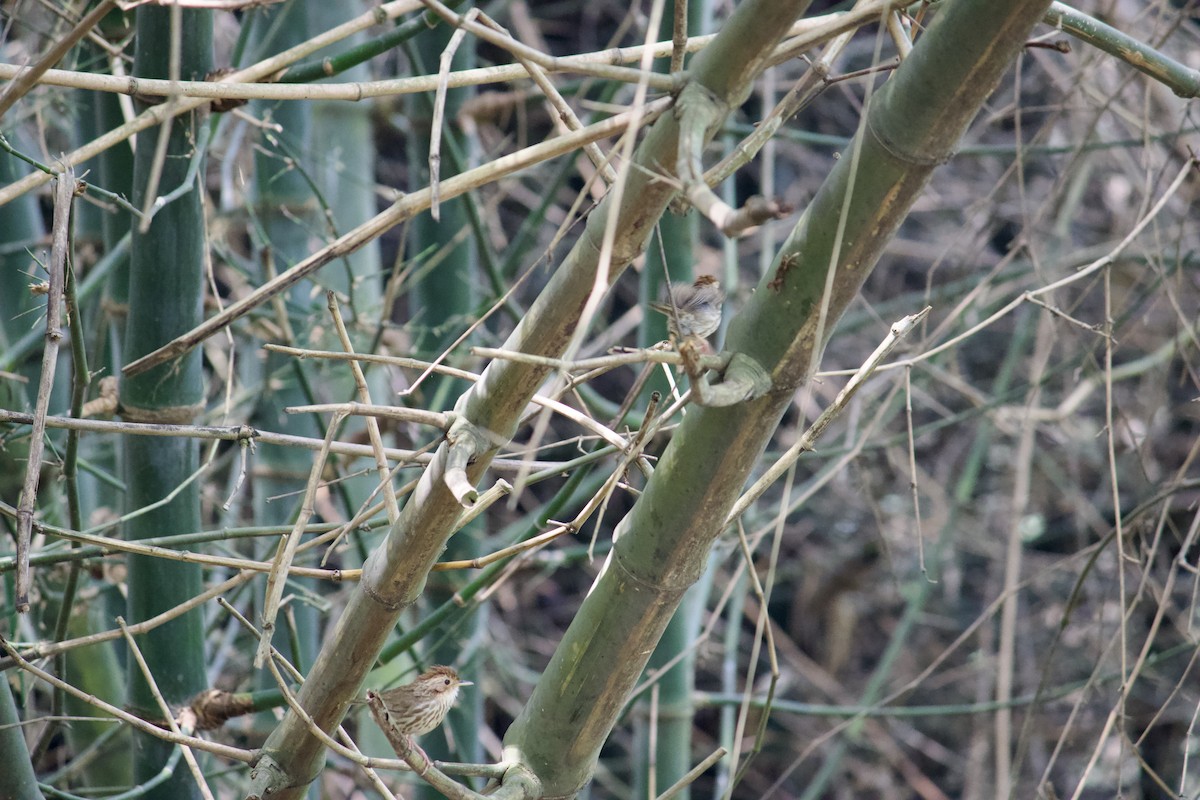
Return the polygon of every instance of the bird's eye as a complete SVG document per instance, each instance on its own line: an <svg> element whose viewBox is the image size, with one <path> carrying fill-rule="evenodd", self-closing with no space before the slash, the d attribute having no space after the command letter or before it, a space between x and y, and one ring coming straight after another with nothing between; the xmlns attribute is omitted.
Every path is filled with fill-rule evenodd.
<svg viewBox="0 0 1200 800"><path fill-rule="evenodd" d="M444 684L447 686L449 686L451 682L449 679L444 679Z"/></svg>

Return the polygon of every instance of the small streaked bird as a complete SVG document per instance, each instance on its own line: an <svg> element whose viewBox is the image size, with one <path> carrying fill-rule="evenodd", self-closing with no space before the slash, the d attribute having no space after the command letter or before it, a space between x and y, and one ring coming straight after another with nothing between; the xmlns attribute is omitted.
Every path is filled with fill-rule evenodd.
<svg viewBox="0 0 1200 800"><path fill-rule="evenodd" d="M716 278L709 275L701 275L693 283L679 282L672 284L665 302L649 304L651 308L667 317L670 333L675 339L694 337L705 339L713 334L720 325L724 295Z"/></svg>
<svg viewBox="0 0 1200 800"><path fill-rule="evenodd" d="M393 688L367 694L369 702L372 694L378 697L384 713L384 719L393 730L407 737L420 736L433 730L440 725L455 702L461 687L474 684L461 680L453 668L446 666L433 666L410 683Z"/></svg>

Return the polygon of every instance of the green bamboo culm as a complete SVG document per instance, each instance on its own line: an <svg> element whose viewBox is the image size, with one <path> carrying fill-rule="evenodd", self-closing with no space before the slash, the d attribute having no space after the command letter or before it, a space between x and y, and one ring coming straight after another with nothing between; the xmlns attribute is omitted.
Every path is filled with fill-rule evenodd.
<svg viewBox="0 0 1200 800"><path fill-rule="evenodd" d="M129 312L125 338L126 362L142 356L198 324L202 319L203 273L206 245L201 184L197 184L159 210L145 233L134 227L130 272ZM124 445L127 512L157 503L178 490L171 501L126 522L124 536L129 539L200 529L199 483L182 486L199 467L199 449L195 440L126 437ZM178 36L181 79L202 80L211 68L212 25L210 12L144 7L138 8L134 73L141 77L168 78L171 43ZM173 706L183 704L205 687L203 627L200 610L193 610L136 640L164 699ZM201 353L197 349L175 362L124 381L121 394L127 420L189 424L203 406ZM203 589L200 566L133 555L128 561L128 618L131 623L147 619L198 595ZM203 114L198 111L176 117L170 124L168 145L154 197L172 193L186 180ZM133 747L134 779L141 784L160 771L172 748L158 739L139 734ZM134 206L145 208L159 128L138 138L134 174ZM131 660L129 672L131 706L136 713L156 721L162 715L147 683ZM199 797L198 789L189 772L183 768L145 795L148 799Z"/></svg>
<svg viewBox="0 0 1200 800"><path fill-rule="evenodd" d="M40 800L43 796L38 786L22 730L21 720L9 683L6 679L0 686L0 762L6 766L0 772L0 796L17 800Z"/></svg>
<svg viewBox="0 0 1200 800"><path fill-rule="evenodd" d="M705 580L690 589L663 634L648 664L649 670L657 670L674 661L674 665L661 676L658 686L657 718L653 720L636 719L643 724L639 738L645 744L636 748L635 796L646 796L651 786L658 793L679 781L693 766L692 748L695 639L699 634L711 580ZM696 277L694 268L698 255L700 215L695 209L688 209L684 214L668 213L662 216L646 254L646 266L639 277L639 303L646 314L639 332L639 345L648 347L667 337L667 320L664 315L648 312L649 304L660 299L665 282L690 281ZM673 39L676 15L686 15L686 32L690 35L713 32L703 29L705 18L711 18L711 0L672 0L666 6L660 28L660 40ZM641 403L647 402L652 390L669 397L666 377L661 369L656 369L642 390ZM658 60L655 65L656 71L670 72L670 60ZM654 753L650 752L649 726L655 726ZM690 787L679 791L678 800L691 800ZM642 709L649 709L649 692L640 699Z"/></svg>
<svg viewBox="0 0 1200 800"><path fill-rule="evenodd" d="M505 736L505 745L540 777L545 796L573 796L586 784L600 751L645 660L686 591L700 578L733 504L800 384L816 369L828 334L857 293L936 167L949 156L966 127L1019 52L1049 0L1020 0L1007 4L962 0L941 6L937 18L903 64L869 103L863 131L831 172L743 309L731 321L726 347L753 359L770 377L770 390L732 408L693 408L673 437L639 500L624 520L608 569L592 588L525 706ZM739 72L723 66L729 55L715 46L721 37L693 60L692 73L715 93ZM773 4L749 0L739 6L721 33L755 30ZM694 101L687 86L679 95L677 107Z"/></svg>

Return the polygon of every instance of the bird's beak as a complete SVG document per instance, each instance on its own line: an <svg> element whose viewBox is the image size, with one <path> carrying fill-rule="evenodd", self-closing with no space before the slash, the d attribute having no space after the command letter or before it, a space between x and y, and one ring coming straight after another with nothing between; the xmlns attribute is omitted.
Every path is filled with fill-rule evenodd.
<svg viewBox="0 0 1200 800"><path fill-rule="evenodd" d="M476 685L472 682L468 681L460 681L459 683L459 687L467 686L471 686Z"/></svg>

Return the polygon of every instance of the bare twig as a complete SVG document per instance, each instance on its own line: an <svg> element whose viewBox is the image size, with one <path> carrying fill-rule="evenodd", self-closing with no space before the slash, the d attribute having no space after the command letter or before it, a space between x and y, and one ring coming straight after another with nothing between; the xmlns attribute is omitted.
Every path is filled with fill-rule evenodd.
<svg viewBox="0 0 1200 800"><path fill-rule="evenodd" d="M931 309L927 307L918 313L904 317L892 325L888 335L855 373L833 401L812 424L790 449L779 459L735 502L728 515L727 522L733 522L777 480L781 477L804 452L811 449L815 442L829 425L841 412L849 401L877 369L889 352L898 344L900 339L927 316Z"/></svg>
<svg viewBox="0 0 1200 800"><path fill-rule="evenodd" d="M124 0L118 4L123 10L128 11L143 5L166 5L208 10L234 11L272 5L283 2L286 0Z"/></svg>
<svg viewBox="0 0 1200 800"><path fill-rule="evenodd" d="M165 730L77 688L40 669L21 656L17 649L0 635L0 648L6 652L9 659L23 670L43 681L124 722L134 728L168 742L205 751L221 757L249 764L256 762L259 756L258 751L242 749L196 737ZM111 631L108 639L120 638L124 635L121 630ZM144 629L145 622L125 629L132 632Z"/></svg>
<svg viewBox="0 0 1200 800"><path fill-rule="evenodd" d="M1023 529L1030 505L1037 444L1038 423L1033 417L1026 417L1022 423L1013 459L1014 473L1003 573L1003 591L1005 599L1001 608L995 655L995 700L1002 705L997 709L993 725L997 744L994 755L997 794L1008 795L1012 789L1012 749L1007 743L1013 741L1013 708L1006 706L1013 700L1013 686L1017 671L1019 595L1018 589L1022 580L1022 563L1026 545ZM1045 373L1056 340L1049 316L1040 315L1037 320L1037 339L1030 362L1026 408L1039 407Z"/></svg>
<svg viewBox="0 0 1200 800"><path fill-rule="evenodd" d="M554 112L553 117L556 127L561 133L582 130L584 125L550 80L545 70L523 55L514 53L515 57L544 95L547 102ZM616 174L611 165L597 144L589 143L583 147L584 152L598 170L606 183L610 185L616 180ZM483 23L506 35L510 35L508 31L481 11L480 18Z"/></svg>
<svg viewBox="0 0 1200 800"><path fill-rule="evenodd" d="M765 586L759 581L741 524L737 526L741 546L746 562L746 573L751 576L752 590L759 603L751 649L747 662L748 667L744 680L745 687L733 739L734 746L731 756L730 772L739 775L737 768L755 685L755 674L759 660L759 650L765 637L770 661L771 676L766 703L767 713L760 715L760 724L755 737L754 752L760 748L771 704L779 676L779 672L772 626L768 612L770 598L773 591L784 525L795 475L794 460L787 468L782 500L773 524L774 535L768 565L768 572ZM737 782L736 777L730 784L730 790Z"/></svg>
<svg viewBox="0 0 1200 800"><path fill-rule="evenodd" d="M366 426L375 457L377 470L384 489L383 493L389 521L394 523L399 516L399 509L391 485L390 472L378 423L374 417L367 417ZM348 354L354 354L354 348L340 311L335 293L330 290L327 294L327 303L343 348ZM350 364L360 401L364 403L371 403L370 391L362 369L357 361L351 360Z"/></svg>
<svg viewBox="0 0 1200 800"><path fill-rule="evenodd" d="M643 449L652 439L658 428L663 424L664 418L655 416L662 396L657 392L653 392L647 405L642 423L627 451L602 486L585 505L568 526L575 530L580 529L595 509L600 512L588 550L589 559L594 557L594 546L604 514L611 496L631 465L639 458Z"/></svg>
<svg viewBox="0 0 1200 800"><path fill-rule="evenodd" d="M887 28L895 46L900 60L906 59L914 46L909 35L903 12L899 10L893 10L887 16Z"/></svg>
<svg viewBox="0 0 1200 800"><path fill-rule="evenodd" d="M386 406L355 402L331 403L285 407L285 412L289 414L332 413L339 413L349 416L362 416L372 423L379 418L384 418L430 426L444 431L449 428L452 417L449 413L427 411L423 409L410 408L398 406ZM380 454L384 455L380 441Z"/></svg>
<svg viewBox="0 0 1200 800"><path fill-rule="evenodd" d="M377 7L368 12L248 68L225 76L226 82L255 81L272 76L285 67L323 48L372 26L405 14L420 7L417 0L397 0ZM65 166L76 166L96 156L117 144L174 116L188 112L207 103L207 98L191 98L180 96L179 100L153 106L134 119L118 128L110 131L61 158ZM29 191L43 185L55 176L42 173L32 173L0 190L0 206ZM169 88L170 82L164 82Z"/></svg>
<svg viewBox="0 0 1200 800"><path fill-rule="evenodd" d="M269 344L264 347L270 351L290 354L305 358L316 358L336 360L359 360L390 365L403 368L423 369L473 382L479 381L480 376L475 373L411 358L371 354L357 354L352 356L334 351L305 350ZM575 423L623 451L628 447L628 442L609 428L566 404L542 395L534 395L531 403L546 408ZM500 463L512 463L502 459L492 461L493 468ZM423 458L422 463L428 462L428 458ZM0 412L0 421L4 413Z"/></svg>
<svg viewBox="0 0 1200 800"><path fill-rule="evenodd" d="M162 695L156 681L137 644L135 637L131 635L124 617L117 616L116 621L152 695L158 705L163 720L171 732L179 736L185 735L175 718L174 713ZM183 757L197 784L203 797L209 800L215 799L191 748L185 745L180 745ZM194 729L194 723L188 726L190 731ZM189 709L184 709L181 714L185 713Z"/></svg>
<svg viewBox="0 0 1200 800"><path fill-rule="evenodd" d="M920 490L918 479L914 426L912 412L912 400L911 369L907 369L905 373L904 387L905 391L905 411L908 455L908 464L910 476L910 485L913 502L914 525L917 544L919 568L923 574L928 574L925 559L920 498Z"/></svg>
<svg viewBox="0 0 1200 800"><path fill-rule="evenodd" d="M430 181L430 215L435 222L440 221L440 154L445 111L445 105L447 100L449 76L454 56L466 35L466 28L458 28L454 32L440 56L438 78L438 82L431 121L428 165ZM465 20L474 21L481 13L478 8L470 8L465 16Z"/></svg>
<svg viewBox="0 0 1200 800"><path fill-rule="evenodd" d="M508 360L519 363L533 364L567 372L586 372L611 369L625 365L648 363L683 365L684 359L677 350L641 349L592 358L575 360L559 359L497 348L473 347L470 353L484 358ZM700 355L695 362L700 369L723 369L727 363L727 357L720 355Z"/></svg>
<svg viewBox="0 0 1200 800"><path fill-rule="evenodd" d="M92 432L171 437L186 437L207 440L253 442L263 444L296 447L314 451L320 451L324 445L320 439L271 432L244 426L201 426L171 425L100 420L79 420L66 417L46 416L46 428L79 430ZM428 463L432 457L426 450L415 451L389 447L384 450L386 457L402 464L418 465ZM374 453L372 446L333 441L328 452L355 457L371 458ZM0 422L31 424L35 416L31 414L0 409ZM535 403L545 403L582 422L589 419L573 409L545 398L535 398ZM501 457L492 461L492 468L513 471L519 470L523 462ZM620 447L625 446L619 436L592 420L597 432L607 431L607 437ZM538 469L553 469L562 465L549 461L538 461Z"/></svg>
<svg viewBox="0 0 1200 800"><path fill-rule="evenodd" d="M180 98L243 100L340 100L351 101L436 91L439 78L435 75L374 81L319 84L256 83L242 71L216 81L181 81L173 87L166 79L152 79L51 69L40 78L40 84L129 95L165 96L172 91ZM880 7L900 4L905 0L872 0L871 14L855 11L815 16L797 21L789 32L796 38L786 43L788 53L779 52L772 62L793 58L796 52L810 48L845 30L856 28L878 17ZM550 73L581 72L590 64L616 65L638 61L642 58L643 44L557 58L558 69L545 70ZM509 82L527 77L526 69L518 63L455 72L450 74L448 84L452 88ZM691 54L704 48L716 35L690 36L685 50ZM10 80L22 73L25 67L0 63L0 80ZM671 57L674 42L659 42L651 45L654 58ZM269 74L278 72L281 64L273 59ZM307 53L285 59L285 66L303 57ZM0 194L0 204L11 199ZM189 109L175 109L179 114Z"/></svg>
<svg viewBox="0 0 1200 800"><path fill-rule="evenodd" d="M160 124L143 196L142 216L138 225L139 232L145 234L149 229L151 222L151 213L158 205L158 189L170 142L174 121L174 117L166 117ZM168 11L170 21L168 50L168 80L172 87L171 91L167 92L165 103L170 106L178 100L174 87L181 78L182 26L183 8L173 4ZM198 150L195 155L200 158L203 154Z"/></svg>
<svg viewBox="0 0 1200 800"><path fill-rule="evenodd" d="M306 486L304 498L292 531L278 546L272 568L268 578L263 610L262 636L259 643L254 662L255 668L261 668L268 656L278 610L286 583L285 578L290 568L306 524L314 512L314 500L327 459L330 445L345 418L345 414L337 413L329 423L323 448L314 460Z"/></svg>
<svg viewBox="0 0 1200 800"><path fill-rule="evenodd" d="M690 770L675 783L659 796L656 800L671 800L689 786L701 775L724 757L728 752L724 747L720 747Z"/></svg>
<svg viewBox="0 0 1200 800"><path fill-rule="evenodd" d="M487 42L501 48L517 57L522 57L549 71L565 71L567 65L561 60L521 43L505 33L499 32L456 13L437 0L420 0L423 4L435 14L452 26L468 31ZM645 84L661 91L673 91L676 87L676 79L670 76L648 74L641 69L599 64L584 65L571 63L572 68L594 77L631 83L637 85Z"/></svg>
<svg viewBox="0 0 1200 800"><path fill-rule="evenodd" d="M129 630L136 635L149 631L175 619L207 601L241 585L256 577L258 573L246 571L239 574L203 592L195 597L145 621L129 626ZM31 658L44 658L54 656L71 650L121 638L122 632L114 629L58 642L41 642L21 648ZM16 659L12 661L0 658L0 670L10 668ZM237 759L249 761L250 757Z"/></svg>
<svg viewBox="0 0 1200 800"><path fill-rule="evenodd" d="M356 530L383 509L384 505L383 501L370 506L368 505L385 486L381 483L377 483L367 498L363 501L355 515L349 520L333 529L330 537L320 537L323 543L328 540L329 544L321 559L320 565L323 569L335 551L342 538L348 535L351 531ZM415 488L417 481L413 480L404 485L395 494L397 498L407 495ZM386 488L391 492L391 477L400 469L399 465L391 470ZM425 446L427 450L432 450L436 443L432 442Z"/></svg>
<svg viewBox="0 0 1200 800"><path fill-rule="evenodd" d="M46 343L44 347L25 476L18 506L16 547L18 562L15 595L15 605L18 613L28 611L31 585L29 553L40 475L47 415L60 343L63 335L61 314L64 289L66 263L70 247L70 221L76 185L73 170L67 168L58 180L55 193L52 247L49 269L49 291L47 297Z"/></svg>
<svg viewBox="0 0 1200 800"><path fill-rule="evenodd" d="M0 96L0 119L23 96L37 84L40 78L102 20L113 7L115 0L101 0L70 32L60 38L56 37L51 47L39 61L32 66L20 69Z"/></svg>
<svg viewBox="0 0 1200 800"><path fill-rule="evenodd" d="M213 317L169 343L125 366L124 375L131 377L182 355L210 336L328 263L355 251L399 223L428 208L431 196L430 190L426 188L402 197L388 209L302 261ZM561 136L498 159L488 164L455 176L442 184L443 198L451 198L547 159L572 151L587 142L599 140L623 130L636 119L643 120L661 113L671 104L670 98L664 98L638 110L620 114L572 134Z"/></svg>
<svg viewBox="0 0 1200 800"><path fill-rule="evenodd" d="M272 563L236 557L211 555L158 546L55 527L46 531L58 538L100 548L101 554L126 553L201 565L259 573L270 573L273 569ZM362 570L322 569L296 566L288 565L287 575L337 582L357 580Z"/></svg>

